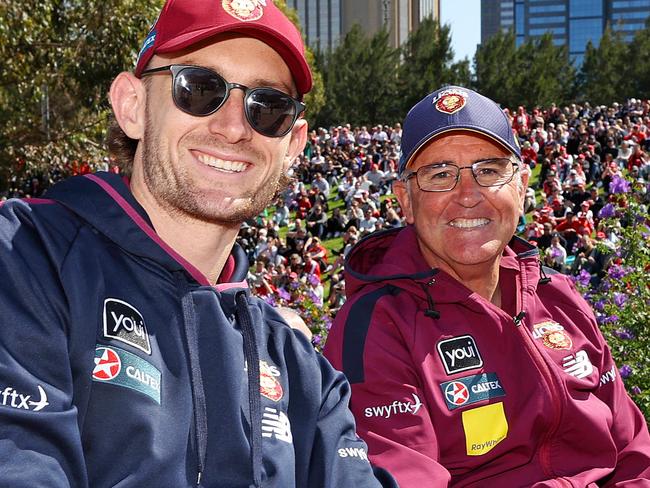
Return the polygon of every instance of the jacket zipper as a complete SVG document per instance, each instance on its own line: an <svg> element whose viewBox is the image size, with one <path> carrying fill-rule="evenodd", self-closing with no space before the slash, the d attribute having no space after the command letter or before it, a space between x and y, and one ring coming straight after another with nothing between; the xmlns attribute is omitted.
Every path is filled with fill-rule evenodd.
<svg viewBox="0 0 650 488"><path fill-rule="evenodd" d="M540 444L539 451L540 464L546 476L555 476L550 459L551 441L559 427L562 414L562 408L560 396L560 391L552 374L546 362L525 329L520 326L526 313L522 311L512 319L521 336L523 337L523 341L530 355L540 372L549 392L553 411L551 426L546 432Z"/></svg>

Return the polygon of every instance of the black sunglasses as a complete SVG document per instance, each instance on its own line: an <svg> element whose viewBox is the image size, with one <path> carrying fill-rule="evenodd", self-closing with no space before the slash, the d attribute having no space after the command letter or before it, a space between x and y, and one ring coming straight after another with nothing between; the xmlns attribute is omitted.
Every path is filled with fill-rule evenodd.
<svg viewBox="0 0 650 488"><path fill-rule="evenodd" d="M190 65L171 65L145 70L141 76L168 71L172 72L172 94L175 105L181 110L193 116L209 116L221 108L228 98L232 89L240 89L245 92L244 103L244 110L247 119L252 128L264 136L273 137L281 137L285 135L291 130L299 116L305 109L305 105L300 101L283 92L273 88L265 87L250 88L237 83L230 83L217 73L208 68Z"/></svg>

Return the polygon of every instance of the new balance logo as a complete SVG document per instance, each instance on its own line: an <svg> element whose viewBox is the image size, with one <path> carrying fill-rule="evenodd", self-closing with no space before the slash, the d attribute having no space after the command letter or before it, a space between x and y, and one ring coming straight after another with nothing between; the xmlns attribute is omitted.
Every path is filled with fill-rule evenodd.
<svg viewBox="0 0 650 488"><path fill-rule="evenodd" d="M581 350L574 355L569 355L563 359L563 368L566 373L580 379L587 377L593 372L594 368L585 351Z"/></svg>
<svg viewBox="0 0 650 488"><path fill-rule="evenodd" d="M367 461L368 457L366 451L361 448L342 448L338 450L339 457L344 458L350 457L357 458Z"/></svg>
<svg viewBox="0 0 650 488"><path fill-rule="evenodd" d="M262 422L262 436L268 438L274 438L287 443L292 444L292 434L289 420L285 413L269 407L265 407Z"/></svg>
<svg viewBox="0 0 650 488"><path fill-rule="evenodd" d="M422 404L419 398L416 394L412 394L414 402L409 401L403 402L396 400L389 405L385 405L365 408L364 413L365 417L382 417L388 419L394 414L409 413L414 415L418 412L422 405Z"/></svg>
<svg viewBox="0 0 650 488"><path fill-rule="evenodd" d="M610 370L606 371L605 373L601 375L600 382L600 386L602 386L608 383L613 382L615 381L616 377L616 367L613 365Z"/></svg>

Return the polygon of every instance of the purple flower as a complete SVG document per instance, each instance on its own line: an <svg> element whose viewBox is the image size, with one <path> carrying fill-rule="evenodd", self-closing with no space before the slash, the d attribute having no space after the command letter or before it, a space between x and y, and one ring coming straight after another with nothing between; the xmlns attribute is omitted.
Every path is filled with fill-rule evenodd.
<svg viewBox="0 0 650 488"><path fill-rule="evenodd" d="M591 278L591 274L586 270L582 268L577 278L577 282L584 287L585 287L589 286Z"/></svg>
<svg viewBox="0 0 650 488"><path fill-rule="evenodd" d="M310 299L317 305L321 305L323 303L322 302L319 296L315 294L312 290L309 290L307 294Z"/></svg>
<svg viewBox="0 0 650 488"><path fill-rule="evenodd" d="M615 336L623 340L630 340L634 339L634 334L628 329L624 329L623 328L616 330L614 333Z"/></svg>
<svg viewBox="0 0 650 488"><path fill-rule="evenodd" d="M289 282L289 288L292 290L297 290L299 287L300 286L300 282L293 281L295 282Z"/></svg>
<svg viewBox="0 0 650 488"><path fill-rule="evenodd" d="M594 308L599 311L603 311L605 306L605 301L603 300L598 300L598 301L594 303Z"/></svg>
<svg viewBox="0 0 650 488"><path fill-rule="evenodd" d="M320 284L320 280L318 276L314 274L309 274L308 276L308 280L311 285L313 286L317 286Z"/></svg>
<svg viewBox="0 0 650 488"><path fill-rule="evenodd" d="M604 206L603 206L599 212L598 216L601 218L610 218L615 216L616 215L615 206L611 203L609 203Z"/></svg>
<svg viewBox="0 0 650 488"><path fill-rule="evenodd" d="M319 334L317 334L312 337L312 343L315 347L316 346L320 345L322 341L322 336Z"/></svg>
<svg viewBox="0 0 650 488"><path fill-rule="evenodd" d="M615 175L612 179L610 183L609 188L610 193L615 194L622 193L626 193L630 191L630 183L625 179Z"/></svg>
<svg viewBox="0 0 650 488"><path fill-rule="evenodd" d="M283 300L287 301L290 300L291 296L289 292L283 288L279 288L277 292L278 296Z"/></svg>
<svg viewBox="0 0 650 488"><path fill-rule="evenodd" d="M607 317L603 319L603 323L613 323L618 322L619 318L617 315L613 314L613 315Z"/></svg>
<svg viewBox="0 0 650 488"><path fill-rule="evenodd" d="M625 269L621 266L617 265L613 265L609 268L608 273L609 277L614 280L619 280L623 278L627 273Z"/></svg>
<svg viewBox="0 0 650 488"><path fill-rule="evenodd" d="M632 394L637 395L641 394L642 390L637 386L635 386L637 385L633 386L631 390L632 390Z"/></svg>
<svg viewBox="0 0 650 488"><path fill-rule="evenodd" d="M625 294L617 292L616 291L613 295L614 302L617 307L621 308L627 302L628 298Z"/></svg>
<svg viewBox="0 0 650 488"><path fill-rule="evenodd" d="M623 379L627 379L631 376L633 372L632 368L628 365L623 365L619 370L620 375Z"/></svg>
<svg viewBox="0 0 650 488"><path fill-rule="evenodd" d="M274 296L272 295L267 295L269 296L265 296L263 299L266 303L272 306L274 306L276 305L276 301Z"/></svg>
<svg viewBox="0 0 650 488"><path fill-rule="evenodd" d="M332 325L332 320L329 316L325 316L324 318L323 316L323 322L326 329L327 330L329 331L331 329Z"/></svg>

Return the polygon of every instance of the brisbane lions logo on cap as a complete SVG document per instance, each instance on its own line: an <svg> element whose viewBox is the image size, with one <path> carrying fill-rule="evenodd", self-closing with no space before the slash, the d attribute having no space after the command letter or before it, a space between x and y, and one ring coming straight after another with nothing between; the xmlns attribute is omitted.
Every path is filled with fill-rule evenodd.
<svg viewBox="0 0 650 488"><path fill-rule="evenodd" d="M456 89L449 89L441 92L433 99L433 103L438 111L448 114L452 114L457 112L463 108L466 104L468 96L468 93L462 90Z"/></svg>
<svg viewBox="0 0 650 488"><path fill-rule="evenodd" d="M257 20L262 17L264 9L266 6L266 0L222 0L222 5L225 11L237 19L243 21L252 21Z"/></svg>

